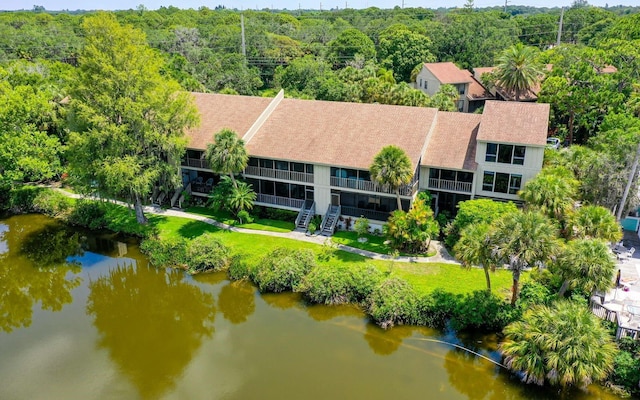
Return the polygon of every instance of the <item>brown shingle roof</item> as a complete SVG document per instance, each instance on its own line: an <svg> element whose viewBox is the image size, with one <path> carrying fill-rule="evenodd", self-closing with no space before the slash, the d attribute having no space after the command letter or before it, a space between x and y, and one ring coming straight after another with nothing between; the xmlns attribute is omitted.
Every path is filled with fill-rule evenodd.
<svg viewBox="0 0 640 400"><path fill-rule="evenodd" d="M548 104L496 101L487 101L484 108L480 126L477 136L477 141L484 141L508 143L519 143L529 145L535 145L544 146L546 142L550 107Z"/></svg>
<svg viewBox="0 0 640 400"><path fill-rule="evenodd" d="M245 134L260 115L273 99L269 98L215 94L195 93L191 93L194 97L196 106L200 114L201 122L199 126L188 131L186 136L190 139L187 147L195 149L206 149L207 144L212 142L213 135L225 127L234 130L240 138Z"/></svg>
<svg viewBox="0 0 640 400"><path fill-rule="evenodd" d="M462 70L457 67L454 63L450 62L443 62L441 63L425 63L424 66L443 84L448 84L467 83L471 81L469 74L466 70Z"/></svg>
<svg viewBox="0 0 640 400"><path fill-rule="evenodd" d="M427 148L422 158L421 165L450 169L465 170L470 170L475 171L477 167L475 160L476 148L476 137L482 116L478 114L470 114L450 112L438 112L436 123L435 127L430 136Z"/></svg>
<svg viewBox="0 0 640 400"><path fill-rule="evenodd" d="M467 98L471 100L482 99L493 99L494 97L479 81L474 78L472 74L469 73L470 78L471 82L469 85L469 89L467 94Z"/></svg>
<svg viewBox="0 0 640 400"><path fill-rule="evenodd" d="M393 144L402 148L407 154L415 167L420 159L427 135L437 112L437 109L386 105L334 102L291 99L284 99L273 112L247 145L248 152L254 156L364 169L368 169L374 157L384 146Z"/></svg>

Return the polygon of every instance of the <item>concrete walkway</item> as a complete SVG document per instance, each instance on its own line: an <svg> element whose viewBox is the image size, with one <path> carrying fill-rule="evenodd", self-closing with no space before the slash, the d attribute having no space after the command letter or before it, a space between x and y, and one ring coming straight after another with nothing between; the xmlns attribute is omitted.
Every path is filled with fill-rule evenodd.
<svg viewBox="0 0 640 400"><path fill-rule="evenodd" d="M202 215L194 214L175 209L164 209L157 206L144 206L143 211L148 214L177 217L200 221L229 231L246 234L267 236L291 239L311 243L322 245L327 241L328 237L317 235L308 236L306 233L300 231L282 232L275 232L249 229L227 225L215 220ZM391 255L381 254L336 243L337 249L369 258L379 260L393 260L399 262L422 263L439 263L460 264L447 251L439 241L431 241L431 245L436 251L436 255L429 257L400 256L394 259ZM86 198L86 196L76 194L68 192L62 189L56 189L65 195L72 198ZM109 201L129 208L133 207L129 204L124 202L111 200Z"/></svg>

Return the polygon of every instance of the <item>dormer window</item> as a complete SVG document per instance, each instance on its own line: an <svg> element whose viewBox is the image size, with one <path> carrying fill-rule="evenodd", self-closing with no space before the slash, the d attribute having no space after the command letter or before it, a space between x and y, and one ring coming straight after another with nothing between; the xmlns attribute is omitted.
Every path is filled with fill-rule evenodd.
<svg viewBox="0 0 640 400"><path fill-rule="evenodd" d="M487 143L485 159L486 162L495 162L508 164L523 165L526 151L526 146L491 143Z"/></svg>

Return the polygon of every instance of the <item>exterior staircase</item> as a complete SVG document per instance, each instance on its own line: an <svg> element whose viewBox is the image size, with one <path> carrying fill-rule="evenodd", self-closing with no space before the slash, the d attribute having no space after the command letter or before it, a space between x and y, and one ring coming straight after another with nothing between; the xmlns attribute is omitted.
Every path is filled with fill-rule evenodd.
<svg viewBox="0 0 640 400"><path fill-rule="evenodd" d="M341 206L337 206L329 205L328 209L322 221L320 229L323 236L332 236L335 230L335 227L338 221L341 211Z"/></svg>
<svg viewBox="0 0 640 400"><path fill-rule="evenodd" d="M301 230L306 231L311 220L314 217L316 209L315 206L315 202L311 200L306 200L303 204L299 212L295 222L296 228Z"/></svg>

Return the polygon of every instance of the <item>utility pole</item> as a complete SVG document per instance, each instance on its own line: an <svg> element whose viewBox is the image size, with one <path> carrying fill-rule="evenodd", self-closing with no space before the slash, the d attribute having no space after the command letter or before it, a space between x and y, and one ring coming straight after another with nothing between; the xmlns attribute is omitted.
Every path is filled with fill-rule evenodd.
<svg viewBox="0 0 640 400"><path fill-rule="evenodd" d="M508 0L505 0L504 11L504 13L507 13L507 8Z"/></svg>
<svg viewBox="0 0 640 400"><path fill-rule="evenodd" d="M241 36L242 54L246 64L246 47L245 38L244 19L243 14L241 14Z"/></svg>
<svg viewBox="0 0 640 400"><path fill-rule="evenodd" d="M402 0L401 4L401 8L404 9L405 3L405 2L406 1Z"/></svg>
<svg viewBox="0 0 640 400"><path fill-rule="evenodd" d="M563 25L563 20L564 8L561 8L561 14L559 24L557 39L557 41L556 45L559 46L561 42L562 31Z"/></svg>
<svg viewBox="0 0 640 400"><path fill-rule="evenodd" d="M320 11L322 11L322 2L320 2Z"/></svg>

